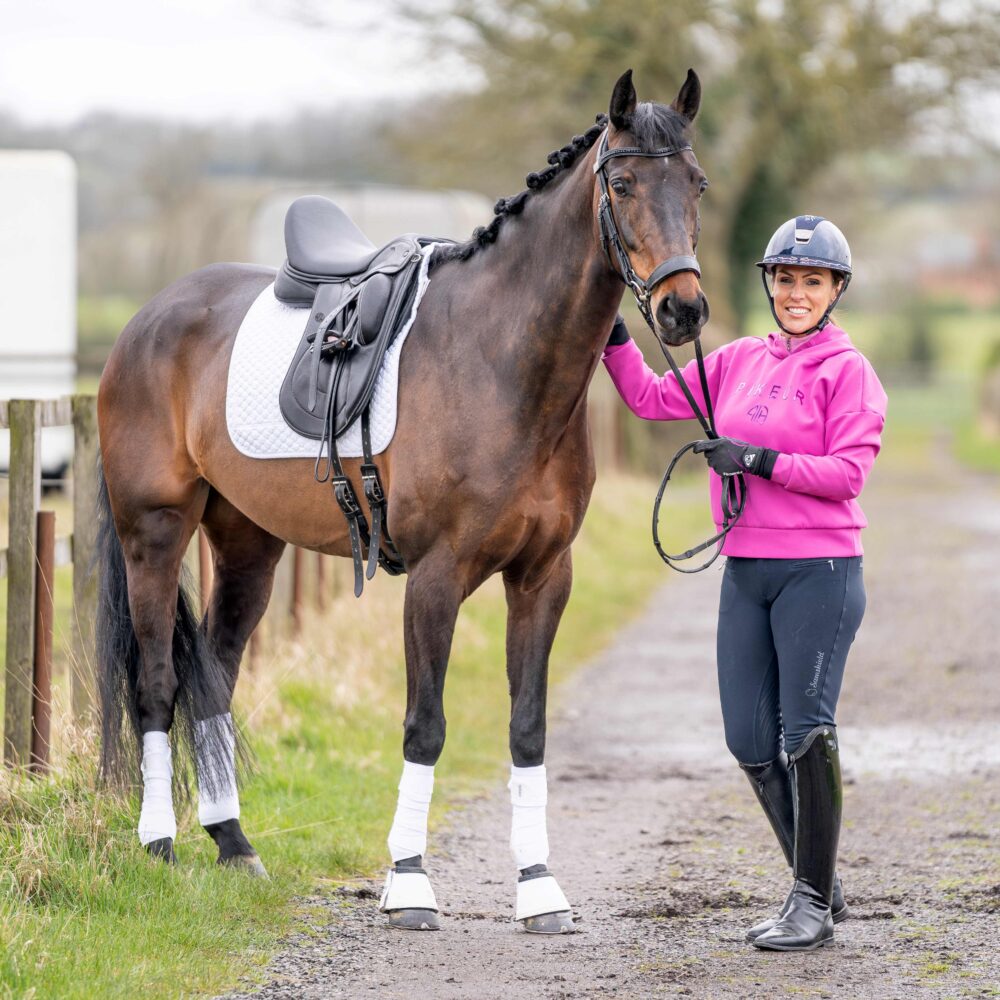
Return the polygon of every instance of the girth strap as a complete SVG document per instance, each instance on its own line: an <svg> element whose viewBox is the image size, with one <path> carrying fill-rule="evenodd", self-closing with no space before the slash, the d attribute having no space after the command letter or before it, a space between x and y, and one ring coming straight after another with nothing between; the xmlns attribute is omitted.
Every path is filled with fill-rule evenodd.
<svg viewBox="0 0 1000 1000"><path fill-rule="evenodd" d="M325 442L327 446L328 466L326 472L330 479L336 501L345 515L348 525L355 579L354 596L359 598L363 590L364 576L363 567L362 534L367 542L368 534L367 522L351 482L344 473L337 451L335 428L333 424L333 403L343 366L335 362L331 369L331 384L328 398L327 427ZM317 480L322 481L318 473L322 452L322 442L320 454L317 460Z"/></svg>
<svg viewBox="0 0 1000 1000"><path fill-rule="evenodd" d="M365 494L372 516L372 524L368 550L367 579L373 579L378 565L391 575L398 575L405 572L405 565L388 531L387 518L387 500L377 467L373 462L370 427L370 403L361 414L361 425L364 460L360 470ZM380 550L383 543L386 550L385 554Z"/></svg>

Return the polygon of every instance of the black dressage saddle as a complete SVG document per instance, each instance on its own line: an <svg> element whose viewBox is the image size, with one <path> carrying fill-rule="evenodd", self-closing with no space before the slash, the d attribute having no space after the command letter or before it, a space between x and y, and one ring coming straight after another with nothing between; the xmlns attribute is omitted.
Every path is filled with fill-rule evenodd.
<svg viewBox="0 0 1000 1000"><path fill-rule="evenodd" d="M386 499L371 449L370 406L378 374L386 353L411 311L416 296L423 247L435 240L413 235L400 236L381 247L375 247L335 203L320 196L305 196L292 203L285 218L286 259L275 280L274 296L291 305L309 307L305 328L279 392L279 406L284 419L297 433L320 441L315 478L332 483L335 496L348 521L355 571L355 595L360 596L364 585L364 550L367 554L369 580L379 564L393 576L406 570L388 532ZM371 529L337 455L336 437L360 417L364 458L360 472L371 516Z"/></svg>
<svg viewBox="0 0 1000 1000"><path fill-rule="evenodd" d="M319 440L341 433L359 417L370 400L383 358L413 304L421 255L421 238L407 234L377 249L334 202L316 195L299 198L290 207L284 221L287 258L275 280L275 297L289 304L311 308L303 334L279 392L279 405L285 421L301 435Z"/></svg>

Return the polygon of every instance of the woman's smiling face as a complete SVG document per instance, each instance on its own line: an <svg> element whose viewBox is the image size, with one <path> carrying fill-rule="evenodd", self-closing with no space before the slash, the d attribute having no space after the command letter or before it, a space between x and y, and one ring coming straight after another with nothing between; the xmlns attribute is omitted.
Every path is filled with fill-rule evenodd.
<svg viewBox="0 0 1000 1000"><path fill-rule="evenodd" d="M774 270L772 294L776 311L781 324L790 335L799 335L813 330L835 298L840 288L842 279L835 280L831 269L808 266L790 265L777 265Z"/></svg>

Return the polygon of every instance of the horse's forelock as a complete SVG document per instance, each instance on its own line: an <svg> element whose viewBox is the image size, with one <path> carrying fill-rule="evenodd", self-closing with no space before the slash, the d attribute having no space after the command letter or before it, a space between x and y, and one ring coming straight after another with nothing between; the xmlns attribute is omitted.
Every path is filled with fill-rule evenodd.
<svg viewBox="0 0 1000 1000"><path fill-rule="evenodd" d="M672 108L661 104L650 102L644 102L637 105L628 129L633 135L639 148L649 153L661 148L681 145L687 141L687 131L689 123L683 116Z"/></svg>

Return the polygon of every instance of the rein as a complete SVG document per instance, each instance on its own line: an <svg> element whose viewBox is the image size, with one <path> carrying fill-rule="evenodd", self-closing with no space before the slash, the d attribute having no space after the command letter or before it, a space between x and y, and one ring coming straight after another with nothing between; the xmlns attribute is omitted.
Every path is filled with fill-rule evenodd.
<svg viewBox="0 0 1000 1000"><path fill-rule="evenodd" d="M747 496L745 479L742 473L723 477L722 513L723 523L720 531L702 543L680 554L669 554L662 547L658 532L659 511L667 485L678 462L687 452L693 450L698 442L692 441L682 447L674 456L667 468L657 493L652 512L652 535L655 549L665 563L671 568L681 573L690 574L702 571L711 566L721 553L725 538L743 513ZM709 439L719 438L715 425L714 413L708 389L700 338L694 341L700 382L707 409L707 418L702 412L669 351L657 337L658 342L695 415ZM706 562L695 568L686 568L678 564L709 548L715 543L717 549Z"/></svg>
<svg viewBox="0 0 1000 1000"><path fill-rule="evenodd" d="M653 333L693 412L708 438L719 438L715 425L714 411L709 393L700 338L695 340L698 373L707 413L703 413L670 352L657 335L649 301L655 287L673 274L689 270L701 277L700 265L694 255L676 255L657 265L645 281L635 272L618 229L611 203L606 167L606 163L615 157L628 156L664 158L692 149L689 144L646 151L633 147L608 148L608 134L606 129L600 142L594 167L601 189L601 196L598 207L598 219L602 248L613 269L633 293L641 314ZM658 534L659 511L666 487L678 462L698 442L689 442L676 453L667 468L655 499L652 516L652 536L656 551L669 567L681 573L692 574L707 569L721 554L724 539L743 513L747 495L743 473L725 477L722 501L723 529L706 541L682 553L670 554L663 549ZM693 570L678 565L715 544L717 548L708 561Z"/></svg>

